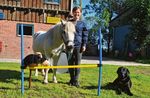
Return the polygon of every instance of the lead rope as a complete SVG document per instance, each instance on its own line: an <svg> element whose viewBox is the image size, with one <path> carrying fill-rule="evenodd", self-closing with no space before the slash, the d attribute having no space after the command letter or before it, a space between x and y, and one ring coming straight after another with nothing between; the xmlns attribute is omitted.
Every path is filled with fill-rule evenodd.
<svg viewBox="0 0 150 98"><path fill-rule="evenodd" d="M66 54L67 54L68 63L70 59L71 59L72 55L72 53L71 52L67 52Z"/></svg>

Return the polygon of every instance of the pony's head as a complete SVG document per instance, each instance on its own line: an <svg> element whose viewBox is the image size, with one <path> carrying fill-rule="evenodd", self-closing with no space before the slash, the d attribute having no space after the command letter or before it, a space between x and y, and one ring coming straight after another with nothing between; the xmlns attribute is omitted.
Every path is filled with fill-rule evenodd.
<svg viewBox="0 0 150 98"><path fill-rule="evenodd" d="M61 24L63 27L62 37L66 47L67 51L69 51L73 50L74 46L74 40L76 29L75 28L75 24L73 22L69 21L63 21L62 19Z"/></svg>

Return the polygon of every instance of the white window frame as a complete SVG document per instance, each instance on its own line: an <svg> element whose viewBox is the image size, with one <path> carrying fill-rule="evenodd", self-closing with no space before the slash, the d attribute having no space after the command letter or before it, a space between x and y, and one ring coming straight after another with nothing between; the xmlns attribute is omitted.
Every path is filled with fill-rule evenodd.
<svg viewBox="0 0 150 98"><path fill-rule="evenodd" d="M44 0L44 3L49 4L60 4L60 1L62 0Z"/></svg>
<svg viewBox="0 0 150 98"><path fill-rule="evenodd" d="M24 29L23 33L24 32L24 36L32 36L34 32L34 25L32 24L23 24L23 31ZM21 23L17 23L17 30L16 28L17 32L17 35L20 36L21 36L21 26L22 24ZM27 29L26 27L30 27L31 29L31 31L29 32L25 32Z"/></svg>

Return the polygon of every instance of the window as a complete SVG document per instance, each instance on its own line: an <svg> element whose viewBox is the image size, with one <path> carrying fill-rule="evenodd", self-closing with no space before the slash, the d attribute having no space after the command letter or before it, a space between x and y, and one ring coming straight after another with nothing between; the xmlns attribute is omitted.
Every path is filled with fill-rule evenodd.
<svg viewBox="0 0 150 98"><path fill-rule="evenodd" d="M45 4L46 3L59 4L60 2L60 0L44 0Z"/></svg>
<svg viewBox="0 0 150 98"><path fill-rule="evenodd" d="M5 18L4 14L2 10L0 10L0 20L2 19L6 19Z"/></svg>
<svg viewBox="0 0 150 98"><path fill-rule="evenodd" d="M34 31L34 25L30 24L23 24L23 31L24 35L32 36L32 35ZM21 24L17 24L17 34L20 35L21 35Z"/></svg>

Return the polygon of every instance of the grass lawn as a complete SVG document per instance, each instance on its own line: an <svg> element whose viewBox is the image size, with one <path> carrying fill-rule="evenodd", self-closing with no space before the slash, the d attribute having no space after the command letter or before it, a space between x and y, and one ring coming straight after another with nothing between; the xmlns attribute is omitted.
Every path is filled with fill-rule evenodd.
<svg viewBox="0 0 150 98"><path fill-rule="evenodd" d="M117 95L114 90L110 89L109 85L106 85L110 82L114 82L113 81L117 76L116 71L119 66L109 65L103 65L102 70L103 70L102 75L102 79L101 96L97 96L98 80L98 73L99 69L97 68L82 68L81 70L80 79L80 83L81 87L77 88L73 86L69 86L67 83L69 80L69 74L67 73L61 74L57 74L57 78L58 82L57 84L52 83L52 73L49 73L49 84L42 84L43 78L40 74L39 77L32 76L32 86L30 90L28 87L28 83L29 71L27 68L25 71L25 92L23 96L21 93L21 89L20 91L21 85L21 81L20 64L16 63L0 63L0 98L100 98L98 97L105 98L129 98L131 97L123 93L121 95ZM150 94L150 67L138 66L128 66L126 67L130 70L130 74L133 86L132 85L131 92L135 95L130 98L149 98Z"/></svg>

